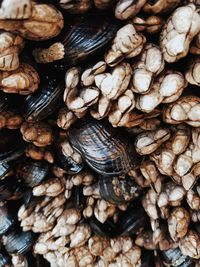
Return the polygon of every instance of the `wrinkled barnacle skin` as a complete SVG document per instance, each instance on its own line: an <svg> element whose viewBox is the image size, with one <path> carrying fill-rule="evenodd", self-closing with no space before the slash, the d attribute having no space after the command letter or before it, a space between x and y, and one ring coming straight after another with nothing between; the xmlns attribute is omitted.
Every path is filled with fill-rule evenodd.
<svg viewBox="0 0 200 267"><path fill-rule="evenodd" d="M146 40L145 36L140 33L137 33L135 29L132 24L128 24L118 30L117 34L112 43L111 49L109 49L105 55L105 61L108 65L113 66L117 65L120 62L125 58L131 58L136 56L142 51L144 43L146 42Z"/></svg>
<svg viewBox="0 0 200 267"><path fill-rule="evenodd" d="M100 89L103 96L111 100L115 100L121 95L122 95L127 88L129 84L131 77L131 68L130 64L126 62L121 62L123 63L118 64L113 70L111 74L110 73L106 73L98 74L95 76L95 82L96 86Z"/></svg>
<svg viewBox="0 0 200 267"><path fill-rule="evenodd" d="M24 47L24 43L23 38L17 35L4 31L0 31L0 41L1 45L0 50L0 70L6 71L10 71L18 68L19 64L19 54L23 48Z"/></svg>
<svg viewBox="0 0 200 267"><path fill-rule="evenodd" d="M187 80L190 84L194 84L195 85L200 86L200 74L199 76L200 70L200 59L198 58L190 62L188 69L186 72L185 76Z"/></svg>
<svg viewBox="0 0 200 267"><path fill-rule="evenodd" d="M154 34L160 31L164 23L164 20L159 16L158 16L153 15L146 18L142 16L136 16L130 21L132 22L134 27L135 27L136 31L140 31L142 32L144 31L151 34Z"/></svg>
<svg viewBox="0 0 200 267"><path fill-rule="evenodd" d="M144 94L148 93L151 88L151 85L153 81L153 78L159 74L164 68L165 65L163 57L159 47L151 43L145 45L143 50L141 54L140 55L139 60L133 65L132 80L132 85L131 89L135 92L137 93Z"/></svg>
<svg viewBox="0 0 200 267"><path fill-rule="evenodd" d="M181 251L183 255L188 256L195 259L200 259L200 238L199 234L195 231L194 230L190 230L186 235L186 236L179 241L179 246Z"/></svg>
<svg viewBox="0 0 200 267"><path fill-rule="evenodd" d="M112 3L115 3L115 1L111 0L93 0L94 2L95 7L97 7L99 9L106 9L112 5Z"/></svg>
<svg viewBox="0 0 200 267"><path fill-rule="evenodd" d="M83 13L87 11L91 8L92 5L92 1L90 0L60 0L59 3L59 4L62 8L70 13L79 14Z"/></svg>
<svg viewBox="0 0 200 267"><path fill-rule="evenodd" d="M7 110L0 112L0 129L5 128L12 129L16 129L20 127L23 121L23 119L21 115L17 112L10 110Z"/></svg>
<svg viewBox="0 0 200 267"><path fill-rule="evenodd" d="M150 154L156 150L161 144L170 138L170 131L167 129L162 128L154 131L150 131L144 132L138 135L137 136L135 140L135 147L137 152L142 155L146 155Z"/></svg>
<svg viewBox="0 0 200 267"><path fill-rule="evenodd" d="M21 63L17 69L12 71L6 71L0 72L0 82L1 90L2 90L7 93L18 93L23 95L27 95L32 93L37 90L40 82L40 79L38 74L36 70L30 65L25 63Z"/></svg>
<svg viewBox="0 0 200 267"><path fill-rule="evenodd" d="M25 38L32 40L44 40L52 38L58 35L63 27L64 25L62 13L55 8L54 6L46 4L34 4L33 6L33 10L31 16L26 20L0 20L0 29L2 29L16 33L20 35Z"/></svg>
<svg viewBox="0 0 200 267"><path fill-rule="evenodd" d="M3 0L1 4L0 11L0 19L27 19L31 16L32 12L32 1L30 0Z"/></svg>
<svg viewBox="0 0 200 267"><path fill-rule="evenodd" d="M96 103L99 97L99 89L93 86L84 87L79 89L78 86L79 86L80 78L80 72L79 68L75 67L73 67L66 72L65 79L65 88L64 95L63 99L68 109L74 113L76 117L80 118L84 116L85 115L88 108L90 106Z"/></svg>
<svg viewBox="0 0 200 267"><path fill-rule="evenodd" d="M115 14L116 18L123 20L127 19L131 17L133 17L137 14L147 1L148 0L119 0L115 8Z"/></svg>
<svg viewBox="0 0 200 267"><path fill-rule="evenodd" d="M53 141L53 133L51 128L48 124L44 122L32 123L24 122L21 127L20 130L24 140L27 142L30 142L39 147L44 147L51 144Z"/></svg>
<svg viewBox="0 0 200 267"><path fill-rule="evenodd" d="M180 96L187 85L187 82L181 72L170 70L165 71L160 74L154 81L151 87L149 92L143 95L139 95L136 100L136 107L140 110L147 113L151 112L161 103L170 103L176 101Z"/></svg>
<svg viewBox="0 0 200 267"><path fill-rule="evenodd" d="M182 97L175 102L167 106L166 107L163 112L163 120L168 123L171 124L175 124L186 123L194 127L199 127L200 125L199 117L200 111L200 100L198 97L194 96L184 96L186 97Z"/></svg>
<svg viewBox="0 0 200 267"><path fill-rule="evenodd" d="M42 267L46 266L57 267L71 266L78 267L150 267L154 266L199 267L200 253L199 249L200 195L199 179L200 175L200 142L199 75L200 27L199 0L133 0L41 0L40 2L28 0L1 0L0 5L0 88L0 246L0 266L5 267Z"/></svg>
<svg viewBox="0 0 200 267"><path fill-rule="evenodd" d="M197 35L200 30L200 16L195 5L190 3L189 5L178 7L172 14L169 18L164 26L160 36L160 46L164 56L165 60L170 63L177 61L181 58L185 57L189 50L189 46L191 42L195 35Z"/></svg>
<svg viewBox="0 0 200 267"><path fill-rule="evenodd" d="M149 0L151 1L147 1L143 8L144 12L152 13L155 14L168 12L174 9L181 1L182 0L157 0L153 1Z"/></svg>

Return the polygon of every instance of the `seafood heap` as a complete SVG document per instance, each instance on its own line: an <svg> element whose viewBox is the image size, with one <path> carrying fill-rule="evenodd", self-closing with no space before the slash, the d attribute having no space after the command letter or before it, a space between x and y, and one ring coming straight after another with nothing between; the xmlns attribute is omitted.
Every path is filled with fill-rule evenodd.
<svg viewBox="0 0 200 267"><path fill-rule="evenodd" d="M170 266L185 267L200 267L200 261L200 95L200 0L194 0L43 0L0 0L0 226L0 267L154 267Z"/></svg>

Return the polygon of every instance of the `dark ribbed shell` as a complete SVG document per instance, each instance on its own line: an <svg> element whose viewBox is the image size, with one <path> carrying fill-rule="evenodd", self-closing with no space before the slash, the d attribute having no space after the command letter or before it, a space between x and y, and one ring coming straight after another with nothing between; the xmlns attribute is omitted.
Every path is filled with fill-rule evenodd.
<svg viewBox="0 0 200 267"><path fill-rule="evenodd" d="M7 102L7 98L5 94L1 92L0 93L0 112L3 112L1 111L6 110L4 109L8 106Z"/></svg>
<svg viewBox="0 0 200 267"><path fill-rule="evenodd" d="M162 252L162 257L163 255L164 261L165 263L171 266L184 267L190 267L191 265L191 258L182 254L181 250L178 248L174 248L176 249L170 249Z"/></svg>
<svg viewBox="0 0 200 267"><path fill-rule="evenodd" d="M134 166L133 161L134 160L136 164L136 156L133 150L133 146L120 135L117 130L111 128L105 125L101 122L92 119L86 120L80 121L73 127L70 128L69 133L70 141L74 148L79 152L85 160L88 165L97 172L104 175L123 175L127 173Z"/></svg>
<svg viewBox="0 0 200 267"><path fill-rule="evenodd" d="M2 129L0 132L0 163L9 162L7 161L13 160L20 156L24 152L25 146L20 133L19 131L15 130Z"/></svg>
<svg viewBox="0 0 200 267"><path fill-rule="evenodd" d="M17 169L17 173L19 177L20 178L22 179L24 184L30 187L32 187L36 186L40 183L41 183L43 179L47 176L49 172L50 166L47 162L43 161L29 160L27 160L21 164Z"/></svg>
<svg viewBox="0 0 200 267"><path fill-rule="evenodd" d="M43 80L38 91L31 95L26 98L23 104L22 111L23 115L27 121L36 121L44 119L48 116L52 114L55 110L59 108L59 107L62 102L62 98L64 90L64 85L61 79L57 78L58 79L51 78L51 77L43 76ZM51 72L50 75L51 76Z"/></svg>
<svg viewBox="0 0 200 267"><path fill-rule="evenodd" d="M113 39L119 27L119 23L109 15L107 16L104 14L100 14L91 14L85 17L76 18L75 22L70 25L70 29L66 31L66 32L58 41L62 42L65 48L65 59L68 64L74 64L78 63L82 60L101 49L103 47L110 41Z"/></svg>
<svg viewBox="0 0 200 267"><path fill-rule="evenodd" d="M1 249L0 254L0 267L3 267L10 266L11 260L9 255L3 251Z"/></svg>
<svg viewBox="0 0 200 267"><path fill-rule="evenodd" d="M10 227L14 224L15 220L11 210L8 210L8 209L5 205L0 207L0 235L1 235L7 232Z"/></svg>
<svg viewBox="0 0 200 267"><path fill-rule="evenodd" d="M124 179L118 179L118 177L108 177L104 176L99 178L99 189L101 197L107 201L113 204L118 205L124 204L130 201L139 194L139 186L131 179L127 177ZM115 186L117 190L115 192L114 187ZM125 200L127 196L128 200Z"/></svg>
<svg viewBox="0 0 200 267"><path fill-rule="evenodd" d="M30 231L24 232L20 229L17 229L13 230L7 234L6 233L5 243L5 247L6 251L10 254L15 253L19 254L23 254L30 250L35 241L35 235L34 233Z"/></svg>

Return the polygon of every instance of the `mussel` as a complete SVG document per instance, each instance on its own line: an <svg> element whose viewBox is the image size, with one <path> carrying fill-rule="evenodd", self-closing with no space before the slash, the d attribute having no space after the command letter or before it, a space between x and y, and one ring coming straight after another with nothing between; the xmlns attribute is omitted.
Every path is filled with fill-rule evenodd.
<svg viewBox="0 0 200 267"><path fill-rule="evenodd" d="M64 142L59 144L58 145L56 151L56 157L55 162L57 167L61 168L66 171L66 173L70 174L74 174L78 173L83 169L84 165L83 161L82 160L79 162L77 161L71 156L66 152L68 152L68 148L66 147L66 143Z"/></svg>
<svg viewBox="0 0 200 267"><path fill-rule="evenodd" d="M23 154L25 147L25 146L19 131L13 130L4 129L0 130L0 163L8 162L17 158Z"/></svg>
<svg viewBox="0 0 200 267"><path fill-rule="evenodd" d="M190 267L192 263L192 261L190 257L183 255L180 249L178 248L174 248L176 249L172 249L166 250L162 252L162 256L164 261L163 261L165 266L188 267Z"/></svg>
<svg viewBox="0 0 200 267"><path fill-rule="evenodd" d="M17 169L17 173L20 179L22 179L23 182L26 186L31 187L37 186L37 185L43 181L48 174L50 169L50 164L45 161L38 161L30 159L26 159L25 161L21 163Z"/></svg>
<svg viewBox="0 0 200 267"><path fill-rule="evenodd" d="M61 78L61 73L59 74L53 67L53 71L49 69L49 73L45 72L43 76L40 84L40 88L33 94L28 96L25 100L22 107L22 113L26 120L31 122L38 121L44 119L50 115L56 110L58 109L62 102L62 98L64 90L64 83Z"/></svg>
<svg viewBox="0 0 200 267"><path fill-rule="evenodd" d="M102 176L104 177L99 177L99 189L101 197L107 201L113 204L118 205L124 204L131 201L131 200L139 195L139 187L133 180L128 177L121 179L118 177L110 177Z"/></svg>
<svg viewBox="0 0 200 267"><path fill-rule="evenodd" d="M104 223L102 223L94 217L93 217L89 219L89 224L92 230L96 235L100 235L100 236L113 238L117 236L118 234L117 227L116 229L116 224L110 219L109 219Z"/></svg>
<svg viewBox="0 0 200 267"><path fill-rule="evenodd" d="M25 187L17 180L16 176L12 175L10 175L5 177L0 180L0 201L2 201L10 199L18 199L22 197L25 191Z"/></svg>
<svg viewBox="0 0 200 267"><path fill-rule="evenodd" d="M0 235L5 234L10 228L11 227L13 226L15 222L15 218L13 214L11 209L9 209L9 205L8 207L5 203L3 206L0 206Z"/></svg>
<svg viewBox="0 0 200 267"><path fill-rule="evenodd" d="M69 23L63 30L59 36L54 41L54 43L46 48L37 48L33 50L33 54L35 58L38 63L47 63L55 61L63 62L66 65L71 66L77 64L86 59L92 55L102 50L114 37L120 25L120 23L114 18L112 14L101 14L101 12L97 12L93 11L87 15L73 18L73 17L69 19ZM43 43L42 46L46 47L46 43Z"/></svg>
<svg viewBox="0 0 200 267"><path fill-rule="evenodd" d="M118 228L118 233L122 235L133 235L141 231L149 222L146 214L143 208L138 200L136 200L132 202L126 211L121 213L120 220L118 221L117 230Z"/></svg>
<svg viewBox="0 0 200 267"><path fill-rule="evenodd" d="M116 130L103 123L90 118L86 118L81 121L79 121L72 126L69 131L69 139L74 149L78 151L89 166L98 173L105 175L111 176L124 175L130 171L138 162L138 158L135 153L132 146L129 144L127 139L125 140L121 134L119 130Z"/></svg>
<svg viewBox="0 0 200 267"><path fill-rule="evenodd" d="M9 267L11 263L11 258L5 251L1 250L0 253L0 267Z"/></svg>
<svg viewBox="0 0 200 267"><path fill-rule="evenodd" d="M20 229L18 229L15 225L15 229L13 229L5 235L3 237L3 241L6 251L10 254L16 253L17 254L24 254L30 250L35 241L36 235L32 232L30 231L24 232Z"/></svg>
<svg viewBox="0 0 200 267"><path fill-rule="evenodd" d="M154 256L153 252L151 251L149 251L145 250L147 251L142 251L141 262L141 267L149 267L147 266L151 267L155 267Z"/></svg>
<svg viewBox="0 0 200 267"><path fill-rule="evenodd" d="M2 111L8 106L7 99L6 95L2 92L0 92L0 113Z"/></svg>
<svg viewBox="0 0 200 267"><path fill-rule="evenodd" d="M0 166L0 179L1 179L11 174L12 174L13 171L11 165L10 164L5 162L6 163L1 163Z"/></svg>

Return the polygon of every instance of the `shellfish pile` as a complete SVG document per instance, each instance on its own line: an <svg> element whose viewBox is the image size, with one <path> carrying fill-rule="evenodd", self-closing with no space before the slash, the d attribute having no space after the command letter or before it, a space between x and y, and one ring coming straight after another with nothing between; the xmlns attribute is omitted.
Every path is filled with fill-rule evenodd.
<svg viewBox="0 0 200 267"><path fill-rule="evenodd" d="M73 0L0 0L0 267L160 267L165 266L200 267L200 95L200 0Z"/></svg>

